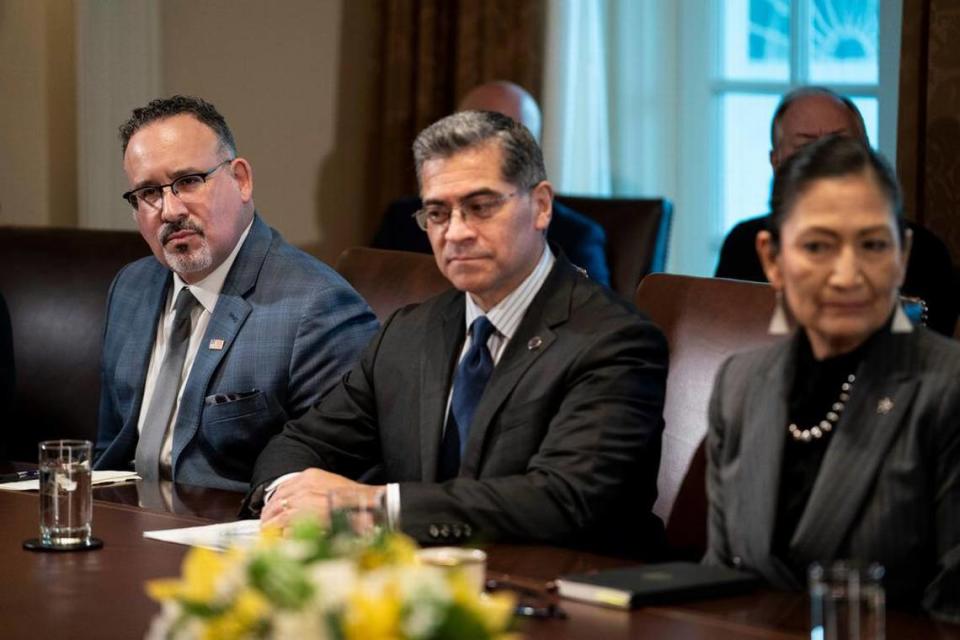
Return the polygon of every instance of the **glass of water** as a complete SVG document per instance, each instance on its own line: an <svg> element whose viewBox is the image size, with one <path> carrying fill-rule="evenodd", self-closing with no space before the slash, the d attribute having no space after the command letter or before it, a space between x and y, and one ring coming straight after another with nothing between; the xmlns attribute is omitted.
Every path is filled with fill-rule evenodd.
<svg viewBox="0 0 960 640"><path fill-rule="evenodd" d="M40 543L43 547L59 548L81 548L91 545L92 506L92 442L83 440L52 440L39 443Z"/></svg>
<svg viewBox="0 0 960 640"><path fill-rule="evenodd" d="M372 497L369 493L351 488L334 488L329 491L327 495L329 514L333 528L345 528L354 535L363 538L372 537L386 528L387 520L384 508L379 499Z"/></svg>
<svg viewBox="0 0 960 640"><path fill-rule="evenodd" d="M882 583L885 569L876 563L864 567L853 562L836 561L826 565L814 564L808 569L809 591L811 606L811 640L885 640L885 595Z"/></svg>

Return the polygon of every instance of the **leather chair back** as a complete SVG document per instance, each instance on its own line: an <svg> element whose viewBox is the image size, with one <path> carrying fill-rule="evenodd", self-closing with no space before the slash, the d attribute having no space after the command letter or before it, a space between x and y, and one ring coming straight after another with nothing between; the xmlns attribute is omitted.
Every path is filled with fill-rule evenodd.
<svg viewBox="0 0 960 640"><path fill-rule="evenodd" d="M661 464L658 481L658 498L653 511L667 523L667 539L676 554L692 558L702 556L706 546L706 523L707 507L705 485L706 458L702 444L708 425L708 406L716 372L724 360L731 354L768 344L780 338L766 333L775 298L772 288L767 284L666 274L650 274L638 287L634 300L637 306L654 320L665 333L671 351L664 413L665 427Z"/></svg>
<svg viewBox="0 0 960 640"><path fill-rule="evenodd" d="M670 201L662 198L646 199L600 198L557 195L555 199L598 222L604 229L606 236L606 254L611 280L611 288L626 298L631 298L643 277L651 273L665 270L673 208Z"/></svg>
<svg viewBox="0 0 960 640"><path fill-rule="evenodd" d="M409 252L357 247L345 249L336 260L335 268L358 292L368 303L382 324L394 311L409 304L421 302L450 288L451 284L440 272L432 255Z"/></svg>
<svg viewBox="0 0 960 640"><path fill-rule="evenodd" d="M8 303L12 326L16 375L14 409L2 408L6 423L0 434L0 443L5 442L9 459L28 461L37 460L37 443L45 439L68 438L96 439L100 382L99 366L107 293L113 278L123 265L149 254L149 249L137 232L36 228L0 227L0 290Z"/></svg>

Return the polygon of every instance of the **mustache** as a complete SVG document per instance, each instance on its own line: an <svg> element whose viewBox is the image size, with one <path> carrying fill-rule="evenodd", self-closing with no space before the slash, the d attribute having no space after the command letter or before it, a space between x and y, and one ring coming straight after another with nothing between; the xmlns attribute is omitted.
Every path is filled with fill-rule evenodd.
<svg viewBox="0 0 960 640"><path fill-rule="evenodd" d="M172 222L165 223L161 228L158 234L161 244L166 244L170 236L175 233L182 231L191 231L203 236L203 228L199 224L192 222L187 219L183 219Z"/></svg>

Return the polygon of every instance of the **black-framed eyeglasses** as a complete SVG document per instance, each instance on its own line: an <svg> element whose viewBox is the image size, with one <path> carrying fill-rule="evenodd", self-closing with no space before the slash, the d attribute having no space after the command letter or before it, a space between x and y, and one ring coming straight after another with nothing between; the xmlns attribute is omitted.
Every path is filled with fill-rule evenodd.
<svg viewBox="0 0 960 640"><path fill-rule="evenodd" d="M443 204L429 204L412 214L421 230L426 231L430 228L445 228L456 210L460 211L464 224L470 224L471 219L475 224L482 224L494 216L510 198L523 194L530 189L519 189L511 193L506 194L492 193L482 193L465 198L453 207Z"/></svg>
<svg viewBox="0 0 960 640"><path fill-rule="evenodd" d="M163 190L168 187L174 195L181 199L187 199L191 196L198 194L209 177L222 167L232 162L234 158L223 161L208 171L183 175L179 177L170 183L161 185L149 185L126 192L121 196L136 210L157 210L162 207L163 199Z"/></svg>

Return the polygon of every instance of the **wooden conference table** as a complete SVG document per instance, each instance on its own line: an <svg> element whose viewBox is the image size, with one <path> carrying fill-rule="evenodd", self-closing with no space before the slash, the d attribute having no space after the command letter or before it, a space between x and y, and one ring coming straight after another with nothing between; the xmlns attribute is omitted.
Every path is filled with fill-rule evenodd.
<svg viewBox="0 0 960 640"><path fill-rule="evenodd" d="M38 534L38 499L35 493L0 492L0 637L10 640L60 637L108 639L141 638L159 607L145 595L144 582L150 578L178 576L186 547L142 538L144 530L181 527L234 519L240 498L239 494L177 485L172 500L162 501L154 486L127 485L94 489L93 534L105 541L103 550L79 553L33 553L21 549L21 542ZM807 638L807 602L802 595L763 591L749 595L670 606L649 607L626 613L560 599L568 619L523 619L519 629L530 638L581 638L588 639L649 638L730 640L747 638L778 640ZM621 560L553 547L494 545L489 548L488 576L538 589L560 574L626 564ZM960 626L947 625L899 612L887 612L887 638L892 639L960 638ZM151 508L138 506L144 500Z"/></svg>

